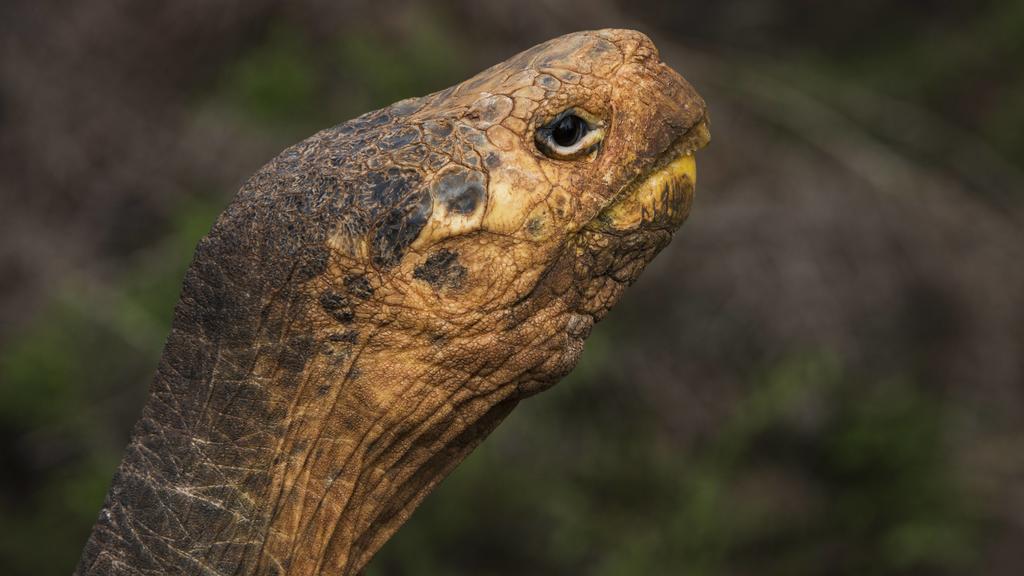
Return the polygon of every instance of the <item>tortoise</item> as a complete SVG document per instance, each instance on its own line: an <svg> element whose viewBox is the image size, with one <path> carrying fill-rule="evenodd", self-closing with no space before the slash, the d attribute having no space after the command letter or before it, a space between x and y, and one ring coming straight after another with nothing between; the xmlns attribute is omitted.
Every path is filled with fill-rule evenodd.
<svg viewBox="0 0 1024 576"><path fill-rule="evenodd" d="M570 34L545 42L441 92L404 100L320 132L280 153L246 182L195 250L147 401L76 570L77 575L215 574L357 574L433 488L523 399L555 384L575 366L594 323L601 319L683 223L692 203L695 181L694 152L709 141L706 104L685 80L661 61L652 40L637 31L608 29Z"/></svg>

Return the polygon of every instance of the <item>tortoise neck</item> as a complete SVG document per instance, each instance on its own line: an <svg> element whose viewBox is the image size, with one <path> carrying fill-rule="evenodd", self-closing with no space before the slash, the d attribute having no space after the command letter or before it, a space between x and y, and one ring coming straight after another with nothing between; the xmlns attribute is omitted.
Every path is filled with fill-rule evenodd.
<svg viewBox="0 0 1024 576"><path fill-rule="evenodd" d="M492 431L517 403L504 392L483 395L462 384L466 377L428 366L410 352L389 352L386 358L357 355L343 380L325 385L313 376L297 396L307 398L291 410L277 453L283 457L272 464L272 479L269 491L272 511L257 562L257 573L272 573L275 567L284 567L287 574L355 574L407 519L423 498Z"/></svg>
<svg viewBox="0 0 1024 576"><path fill-rule="evenodd" d="M261 196L242 193L200 244L186 276L169 337L143 411L76 570L75 575L166 574L190 573L210 575L356 573L403 522L422 498L502 420L515 404L516 387L501 385L512 377L450 358L437 338L417 328L389 328L368 285L341 271L326 272L330 254L316 237L297 237L291 230L306 230L281 219L296 212L276 209ZM341 286L327 286L340 273Z"/></svg>
<svg viewBox="0 0 1024 576"><path fill-rule="evenodd" d="M347 350L319 348L301 363L302 345L287 337L285 347L216 347L210 351L216 371L189 374L187 366L208 365L178 352L196 347L180 341L190 335L175 330L169 340L149 398L75 574L137 574L190 572L206 574L356 574L409 516L417 505L517 404L506 387L493 387L490 394L465 384L468 377L423 363L424 346L406 346L386 354L370 341Z"/></svg>

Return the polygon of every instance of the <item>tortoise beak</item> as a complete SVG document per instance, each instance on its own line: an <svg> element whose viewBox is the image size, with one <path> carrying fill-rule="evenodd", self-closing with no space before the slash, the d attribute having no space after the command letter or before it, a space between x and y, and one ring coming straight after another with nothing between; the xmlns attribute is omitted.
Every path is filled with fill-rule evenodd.
<svg viewBox="0 0 1024 576"><path fill-rule="evenodd" d="M603 210L588 227L611 233L626 233L642 229L667 229L672 232L684 222L690 210L695 192L696 178L696 164L694 153L708 144L711 138L706 116L702 118L666 149L645 173L640 176L610 205Z"/></svg>

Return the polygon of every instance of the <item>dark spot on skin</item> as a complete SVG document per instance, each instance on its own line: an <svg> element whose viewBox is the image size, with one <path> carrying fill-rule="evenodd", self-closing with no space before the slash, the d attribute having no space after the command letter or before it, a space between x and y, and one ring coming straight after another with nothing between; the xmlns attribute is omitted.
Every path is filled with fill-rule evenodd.
<svg viewBox="0 0 1024 576"><path fill-rule="evenodd" d="M479 172L459 167L443 174L433 186L433 190L436 200L447 207L448 211L456 214L465 215L472 214L477 208L483 204L485 193L483 175Z"/></svg>
<svg viewBox="0 0 1024 576"><path fill-rule="evenodd" d="M485 165L489 170L493 170L497 168L501 165L501 161L498 155L493 152L488 152L485 158Z"/></svg>
<svg viewBox="0 0 1024 576"><path fill-rule="evenodd" d="M329 391L331 387L328 385L323 384L317 387L316 393L318 397L322 397L326 396Z"/></svg>
<svg viewBox="0 0 1024 576"><path fill-rule="evenodd" d="M353 307L347 297L336 292L331 291L327 291L320 295L319 301L322 308L336 320L344 324L348 324L353 321L355 314Z"/></svg>
<svg viewBox="0 0 1024 576"><path fill-rule="evenodd" d="M367 299L373 295L374 291L366 276L362 274L353 274L345 277L344 281L344 285L349 294L355 297L363 300Z"/></svg>
<svg viewBox="0 0 1024 576"><path fill-rule="evenodd" d="M449 210L461 214L467 215L473 213L478 205L483 195L483 190L478 185L472 184L464 189L459 195L451 199L448 203Z"/></svg>
<svg viewBox="0 0 1024 576"><path fill-rule="evenodd" d="M539 217L535 217L530 219L527 223L527 230L531 235L536 236L542 232L544 228L544 222L543 218Z"/></svg>
<svg viewBox="0 0 1024 576"><path fill-rule="evenodd" d="M414 270L414 278L423 280L437 289L446 287L456 289L461 287L467 272L466 268L459 263L458 253L447 249L441 249L428 257L426 261Z"/></svg>
<svg viewBox="0 0 1024 576"><path fill-rule="evenodd" d="M562 195L555 195L553 199L553 208L555 213L560 217L564 217L568 208L566 198Z"/></svg>
<svg viewBox="0 0 1024 576"><path fill-rule="evenodd" d="M333 333L328 336L328 340L332 342L340 343L355 344L357 341L359 333L355 330L348 330L338 333Z"/></svg>
<svg viewBox="0 0 1024 576"><path fill-rule="evenodd" d="M555 90L559 88L560 82L552 76L546 74L536 77L535 83L539 86L549 90Z"/></svg>

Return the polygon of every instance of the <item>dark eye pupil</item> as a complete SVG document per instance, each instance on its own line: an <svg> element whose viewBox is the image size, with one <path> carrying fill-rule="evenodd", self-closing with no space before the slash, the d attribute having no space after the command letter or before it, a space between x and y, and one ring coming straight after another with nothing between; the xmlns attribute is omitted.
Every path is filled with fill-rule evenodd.
<svg viewBox="0 0 1024 576"><path fill-rule="evenodd" d="M586 123L578 116L570 114L559 120L552 129L551 136L554 142L558 145L564 147L568 147L574 145L581 139L585 132L586 128Z"/></svg>

